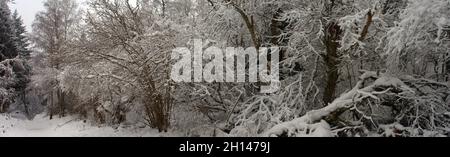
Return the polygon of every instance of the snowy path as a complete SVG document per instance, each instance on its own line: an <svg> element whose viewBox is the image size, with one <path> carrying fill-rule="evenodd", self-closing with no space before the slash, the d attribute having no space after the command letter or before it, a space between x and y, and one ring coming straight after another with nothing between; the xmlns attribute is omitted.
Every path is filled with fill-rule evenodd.
<svg viewBox="0 0 450 157"><path fill-rule="evenodd" d="M0 137L149 137L172 136L168 134L161 134L156 130L148 128L136 128L130 127L124 128L114 129L110 127L100 127L94 126L88 123L84 123L81 121L75 120L71 117L67 117L59 119L49 120L49 118L42 115L37 115L33 121L26 120L22 120L13 118L7 115L0 115Z"/></svg>

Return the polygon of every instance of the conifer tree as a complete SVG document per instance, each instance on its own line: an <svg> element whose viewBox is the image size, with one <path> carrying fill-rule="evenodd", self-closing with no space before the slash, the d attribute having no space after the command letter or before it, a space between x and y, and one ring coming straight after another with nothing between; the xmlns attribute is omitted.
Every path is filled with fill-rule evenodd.
<svg viewBox="0 0 450 157"><path fill-rule="evenodd" d="M12 25L14 36L14 43L16 44L19 56L22 58L27 58L30 56L30 52L27 47L29 46L28 40L26 36L25 37L26 31L26 29L23 23L23 21L16 9L12 16Z"/></svg>
<svg viewBox="0 0 450 157"><path fill-rule="evenodd" d="M10 59L15 57L16 55L17 57L17 51L13 40L14 34L12 34L12 22L11 20L9 7L7 5L8 0L0 0L0 61L2 61L6 59Z"/></svg>

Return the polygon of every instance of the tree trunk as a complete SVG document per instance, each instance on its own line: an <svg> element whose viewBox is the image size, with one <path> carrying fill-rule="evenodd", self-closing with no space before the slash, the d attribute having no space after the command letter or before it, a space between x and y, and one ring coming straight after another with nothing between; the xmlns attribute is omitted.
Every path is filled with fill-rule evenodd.
<svg viewBox="0 0 450 157"><path fill-rule="evenodd" d="M323 100L324 104L326 105L332 102L335 96L336 89L338 82L339 76L339 72L338 67L340 63L338 53L339 42L338 41L340 37L341 31L340 27L337 23L331 22L333 23L330 23L327 29L324 41L325 47L326 45L326 54L323 56L325 64L327 69L326 74L327 72L326 86L324 91Z"/></svg>
<svg viewBox="0 0 450 157"><path fill-rule="evenodd" d="M245 22L246 26L250 33L253 44L257 51L258 53L261 46L261 44L259 40L256 28L255 22L252 15L249 16L245 11L232 1L228 0L225 0L225 2L229 3L240 15L244 22Z"/></svg>
<svg viewBox="0 0 450 157"><path fill-rule="evenodd" d="M58 101L60 113L59 112L60 116L61 117L65 117L65 96L64 92L60 89L58 89Z"/></svg>
<svg viewBox="0 0 450 157"><path fill-rule="evenodd" d="M49 107L49 115L50 113L49 117L51 121L53 118L53 106L54 102L53 98L54 100L53 95L54 94L52 90L51 92L50 97L50 103L48 109Z"/></svg>
<svg viewBox="0 0 450 157"><path fill-rule="evenodd" d="M28 103L26 99L26 89L23 89L21 98L24 106L25 113L28 119L29 118L31 117L31 116L29 112Z"/></svg>

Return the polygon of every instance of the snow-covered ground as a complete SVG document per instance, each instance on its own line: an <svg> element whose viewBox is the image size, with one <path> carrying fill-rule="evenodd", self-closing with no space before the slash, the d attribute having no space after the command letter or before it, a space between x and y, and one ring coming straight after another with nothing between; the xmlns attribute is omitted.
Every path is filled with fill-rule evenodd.
<svg viewBox="0 0 450 157"><path fill-rule="evenodd" d="M72 117L58 118L51 120L46 116L42 115L38 115L31 121L27 120L23 120L19 118L13 118L13 116L9 115L0 114L0 137L159 137L176 136L173 134L168 133L160 134L157 130L146 127L144 128L130 126L126 127L120 127L116 129L106 126L99 127L93 125L89 123L84 123L84 122Z"/></svg>

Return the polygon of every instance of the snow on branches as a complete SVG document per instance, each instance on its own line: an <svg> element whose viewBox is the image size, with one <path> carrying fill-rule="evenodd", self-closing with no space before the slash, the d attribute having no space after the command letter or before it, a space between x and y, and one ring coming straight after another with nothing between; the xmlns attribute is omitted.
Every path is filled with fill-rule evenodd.
<svg viewBox="0 0 450 157"><path fill-rule="evenodd" d="M408 68L404 64L408 61L419 66L424 66L418 63L428 62L424 58L442 58L440 55L447 53L450 47L448 33L450 29L450 3L446 0L432 0L428 1L416 0L411 0L408 6L401 15L401 20L395 24L397 26L393 28L387 33L385 43L386 41L385 51L389 56L388 61L391 71L395 72L404 70Z"/></svg>
<svg viewBox="0 0 450 157"><path fill-rule="evenodd" d="M16 96L15 89L18 85L18 80L16 72L21 71L25 69L24 61L16 58L17 59L7 59L0 62L0 113L6 112L11 104L12 103L13 103Z"/></svg>
<svg viewBox="0 0 450 157"><path fill-rule="evenodd" d="M450 116L446 115L450 110L450 106L446 105L445 101L449 96L449 91L450 87L444 84L423 79L417 79L410 77L397 78L375 72L365 71L360 77L356 86L351 90L343 94L327 106L317 110L310 111L303 116L294 120L277 125L265 133L265 136L275 137L280 136L298 137L309 136L371 136L376 134L380 134L386 136L435 136L448 134Z"/></svg>

